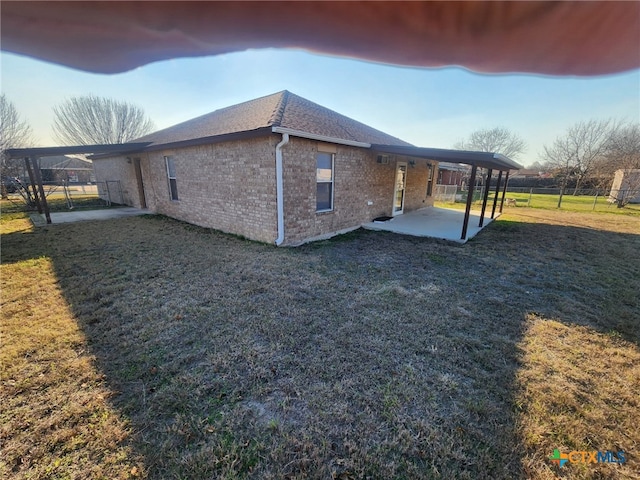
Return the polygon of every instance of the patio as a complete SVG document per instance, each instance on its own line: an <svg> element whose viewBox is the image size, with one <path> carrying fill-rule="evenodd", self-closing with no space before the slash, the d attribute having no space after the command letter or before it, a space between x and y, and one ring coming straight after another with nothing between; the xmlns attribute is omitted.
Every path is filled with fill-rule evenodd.
<svg viewBox="0 0 640 480"><path fill-rule="evenodd" d="M478 226L480 219L481 211L470 211L466 240L461 240L461 232L466 211L437 207L427 207L419 210L397 216L385 222L370 222L362 225L365 229L373 230L386 231L408 235L437 238L461 243L465 243L479 232L492 221L490 211L485 213L483 227ZM497 211L494 219L500 215Z"/></svg>
<svg viewBox="0 0 640 480"><path fill-rule="evenodd" d="M148 214L149 210L130 207L119 207L117 208L109 208L89 210L79 210L67 212L54 212L50 213L51 223L55 224L64 223L72 223L82 221L86 221L103 220ZM48 225L44 214L32 213L30 217L35 226L41 226Z"/></svg>

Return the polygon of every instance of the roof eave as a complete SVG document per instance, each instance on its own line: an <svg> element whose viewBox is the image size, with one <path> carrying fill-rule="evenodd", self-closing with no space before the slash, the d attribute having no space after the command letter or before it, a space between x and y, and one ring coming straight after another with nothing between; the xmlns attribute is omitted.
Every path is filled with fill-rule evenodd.
<svg viewBox="0 0 640 480"><path fill-rule="evenodd" d="M516 170L522 169L524 167L523 166L509 158L499 153L494 153L494 158L501 161L506 164L510 164L511 165L511 169Z"/></svg>
<svg viewBox="0 0 640 480"><path fill-rule="evenodd" d="M70 154L90 154L97 151L106 153L111 151L111 156L115 153L119 154L133 150L143 148L150 143L134 143L128 144L107 144L85 145L47 147L19 148L6 149L6 153L12 158L31 157L41 157Z"/></svg>
<svg viewBox="0 0 640 480"><path fill-rule="evenodd" d="M369 143L326 136L283 127L275 126L271 128L273 133L287 134L298 137L330 143L365 148L371 148L372 145Z"/></svg>
<svg viewBox="0 0 640 480"><path fill-rule="evenodd" d="M461 163L499 170L503 171L519 169L523 167L507 157L503 155L491 152L481 152L418 147L408 147L402 146L373 144L371 148L379 152L411 156L439 161L454 163Z"/></svg>
<svg viewBox="0 0 640 480"><path fill-rule="evenodd" d="M226 142L227 141L242 140L267 136L272 133L271 127L261 127L257 129L205 137L196 138L187 140L157 144L152 144L139 150L127 152L128 154L141 153L165 150L197 146L211 144ZM113 154L102 154L89 157L93 160L113 157Z"/></svg>

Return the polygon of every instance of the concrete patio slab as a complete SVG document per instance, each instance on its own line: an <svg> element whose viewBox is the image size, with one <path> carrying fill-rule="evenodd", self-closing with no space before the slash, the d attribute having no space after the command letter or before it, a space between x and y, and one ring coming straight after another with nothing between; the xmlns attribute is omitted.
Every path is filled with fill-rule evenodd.
<svg viewBox="0 0 640 480"><path fill-rule="evenodd" d="M150 213L148 210L131 207L124 207L120 208L113 208L94 210L82 210L66 212L52 212L51 215L52 224L79 222L80 221L89 221L113 219L146 214ZM35 226L41 226L46 225L45 214L36 214L31 214L31 218Z"/></svg>
<svg viewBox="0 0 640 480"><path fill-rule="evenodd" d="M465 211L438 207L428 207L412 212L403 214L385 222L372 222L363 224L363 228L371 230L387 231L401 234L442 239L461 243L465 243L491 222L490 211L485 212L483 228L478 227L481 212L471 210L466 239L462 241L461 235ZM496 213L495 219L500 215Z"/></svg>

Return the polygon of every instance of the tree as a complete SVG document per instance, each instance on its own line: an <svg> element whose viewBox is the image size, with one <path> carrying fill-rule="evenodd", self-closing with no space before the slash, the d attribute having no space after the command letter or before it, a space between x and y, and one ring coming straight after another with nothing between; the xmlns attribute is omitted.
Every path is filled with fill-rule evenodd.
<svg viewBox="0 0 640 480"><path fill-rule="evenodd" d="M524 140L504 127L495 127L490 129L483 129L473 132L468 139L457 142L453 147L457 149L499 153L512 159L516 159L526 151L527 145Z"/></svg>
<svg viewBox="0 0 640 480"><path fill-rule="evenodd" d="M624 191L611 192L611 198L615 198L618 207L623 207L640 194L640 174L631 170L640 170L640 124L629 123L621 126L613 131L608 142L606 156L596 165L597 175L602 187L606 189L613 188L613 179L617 170L625 170Z"/></svg>
<svg viewBox="0 0 640 480"><path fill-rule="evenodd" d="M622 125L613 130L608 142L607 149L607 160L615 165L617 169L636 169L640 168L640 123Z"/></svg>
<svg viewBox="0 0 640 480"><path fill-rule="evenodd" d="M11 160L6 153L6 149L25 147L32 142L32 132L31 128L20 116L12 101L8 100L5 94L0 94L0 167L3 181L7 177L15 177L20 175L21 171L20 164L20 160ZM5 182L1 182L1 194L2 198L6 198L7 194Z"/></svg>
<svg viewBox="0 0 640 480"><path fill-rule="evenodd" d="M551 146L544 146L543 156L550 168L554 170L561 183L561 188L558 208L560 208L563 196L570 181L575 181L574 195L576 195L585 178L593 173L599 161L605 158L610 148L611 140L616 132L620 127L620 123L610 119L608 120L592 120L585 122L579 122L568 129L564 136L557 138Z"/></svg>
<svg viewBox="0 0 640 480"><path fill-rule="evenodd" d="M531 170L536 170L540 172L544 171L546 169L546 165L539 161L536 161L532 163L526 167Z"/></svg>
<svg viewBox="0 0 640 480"><path fill-rule="evenodd" d="M54 138L63 144L72 145L107 144L115 144L127 142L142 136L154 130L154 125L141 108L123 101L89 95L85 96L73 97L53 109L55 117L53 127Z"/></svg>

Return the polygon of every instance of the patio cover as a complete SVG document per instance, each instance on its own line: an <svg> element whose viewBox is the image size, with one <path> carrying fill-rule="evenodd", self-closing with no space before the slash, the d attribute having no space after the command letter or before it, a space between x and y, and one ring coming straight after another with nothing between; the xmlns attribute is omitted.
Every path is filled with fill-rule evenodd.
<svg viewBox="0 0 640 480"><path fill-rule="evenodd" d="M453 163L462 163L479 167L500 171L518 170L524 167L500 153L456 150L419 147L387 145L380 145L372 144L372 149L381 153L396 154Z"/></svg>
<svg viewBox="0 0 640 480"><path fill-rule="evenodd" d="M520 170L522 166L500 153L441 149L407 146L381 145L371 145L372 149L380 153L395 154L438 161L467 164L472 166L464 218L461 235L461 240L466 240L477 171L478 167L487 169L488 184L484 192L481 212L478 226L482 228L488 199L490 182L493 170L499 171L492 207L491 220L495 216L503 173L506 172L499 209L500 214L502 212L510 170Z"/></svg>
<svg viewBox="0 0 640 480"><path fill-rule="evenodd" d="M43 157L55 155L80 154L119 153L123 154L139 150L150 144L149 143L110 144L103 144L49 147L15 148L6 150L7 155L11 158L24 158L35 202L39 213L44 213L47 224L52 223L49 207L45 195L41 172L37 159Z"/></svg>

